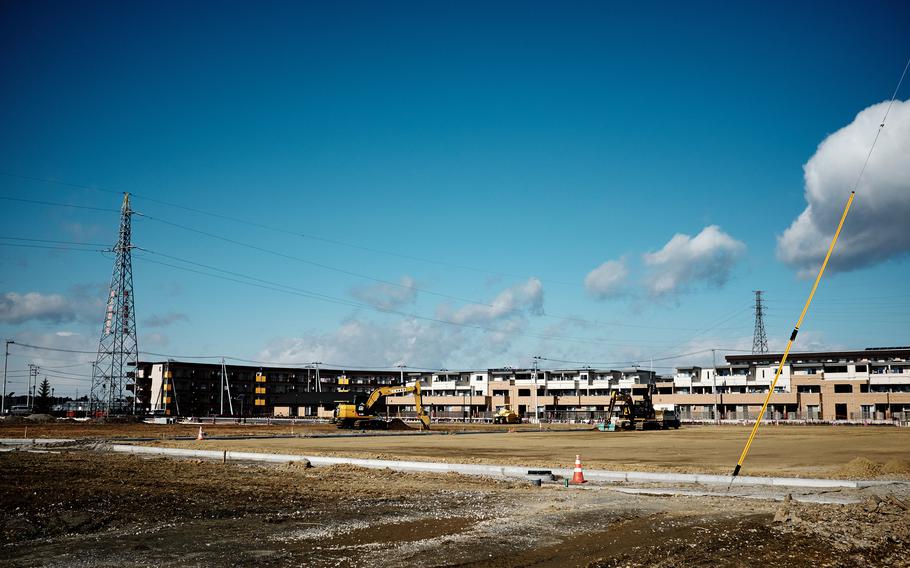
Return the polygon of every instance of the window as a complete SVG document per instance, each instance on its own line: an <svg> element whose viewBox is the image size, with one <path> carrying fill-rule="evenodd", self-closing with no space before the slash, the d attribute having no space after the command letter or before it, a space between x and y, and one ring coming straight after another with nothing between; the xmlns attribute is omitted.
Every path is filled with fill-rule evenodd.
<svg viewBox="0 0 910 568"><path fill-rule="evenodd" d="M864 365L856 365L854 370L858 373L866 373L867 371L867 365L863 364Z"/></svg>
<svg viewBox="0 0 910 568"><path fill-rule="evenodd" d="M834 387L834 393L853 393L853 386L849 384L836 384Z"/></svg>
<svg viewBox="0 0 910 568"><path fill-rule="evenodd" d="M531 394L530 389L519 389L518 392L518 396L530 396Z"/></svg>
<svg viewBox="0 0 910 568"><path fill-rule="evenodd" d="M820 385L797 385L797 393L820 393Z"/></svg>

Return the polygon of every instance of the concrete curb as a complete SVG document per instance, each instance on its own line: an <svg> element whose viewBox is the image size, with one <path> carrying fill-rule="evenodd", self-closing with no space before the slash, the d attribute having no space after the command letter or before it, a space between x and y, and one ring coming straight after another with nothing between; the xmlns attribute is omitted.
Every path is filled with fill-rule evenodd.
<svg viewBox="0 0 910 568"><path fill-rule="evenodd" d="M254 453L246 452L237 452L218 450L202 450L175 448L161 448L146 446L139 446L120 444L102 446L98 449L120 453L162 455L178 457L211 459L229 461L254 461L274 463L303 462L310 462L307 457L299 455Z"/></svg>
<svg viewBox="0 0 910 568"><path fill-rule="evenodd" d="M0 445L20 446L23 445L46 445L53 444L72 443L76 441L73 439L64 439L42 438L14 438L10 439L0 439Z"/></svg>
<svg viewBox="0 0 910 568"><path fill-rule="evenodd" d="M283 463L306 460L314 466L327 466L343 464L375 469L390 469L398 471L412 471L446 473L450 472L471 475L500 476L525 478L530 467L483 464L468 464L368 459L355 458L299 455L168 448L117 444L108 446L111 451L125 453L167 455L181 457ZM729 484L732 479L728 476L703 474L696 474L595 470L585 470L584 475L587 480L604 482L718 484ZM868 486L871 482L829 479L763 477L742 476L735 479L734 485L822 488L858 488ZM573 469L552 469L553 474L570 478Z"/></svg>

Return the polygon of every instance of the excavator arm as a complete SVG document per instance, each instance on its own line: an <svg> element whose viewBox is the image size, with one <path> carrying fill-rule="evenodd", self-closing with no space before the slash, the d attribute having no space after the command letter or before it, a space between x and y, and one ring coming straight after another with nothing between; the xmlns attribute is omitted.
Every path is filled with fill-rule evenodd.
<svg viewBox="0 0 910 568"><path fill-rule="evenodd" d="M372 392L363 405L364 413L370 413L373 406L377 404L380 400L388 396L400 395L413 393L415 401L415 409L423 430L430 430L430 419L423 409L422 396L420 388L420 383L416 382L414 386L390 386L378 388Z"/></svg>

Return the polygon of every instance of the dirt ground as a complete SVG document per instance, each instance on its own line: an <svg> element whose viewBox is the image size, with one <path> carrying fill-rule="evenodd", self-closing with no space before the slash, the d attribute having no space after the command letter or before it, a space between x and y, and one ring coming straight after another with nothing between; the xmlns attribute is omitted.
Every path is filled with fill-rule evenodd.
<svg viewBox="0 0 910 568"><path fill-rule="evenodd" d="M454 475L406 474L341 466L307 469L298 465L258 466L117 455L81 450L41 452L11 451L0 454L0 564L7 566L339 566L406 567L415 566L695 566L910 566L910 517L905 486L898 497L862 495L864 502L852 505L820 505L713 497L660 497L621 494L608 486L562 487L557 484L535 488L522 481L498 481Z"/></svg>
<svg viewBox="0 0 910 568"><path fill-rule="evenodd" d="M94 438L99 439L122 438L158 438L195 437L200 424L191 425L185 424L106 423L63 420L47 423L36 423L24 418L8 419L0 420L0 438ZM216 436L255 436L336 434L340 432L334 424L314 422L294 424L218 424L202 423L206 434ZM506 426L502 425L459 423L433 424L433 432L490 431L508 432L515 429L532 431L537 430L536 426L528 425ZM573 429L590 429L590 426L561 424L551 426L552 429L566 430Z"/></svg>
<svg viewBox="0 0 910 568"><path fill-rule="evenodd" d="M730 474L749 434L749 428L733 426L700 426L667 431L621 432L528 430L510 433L415 436L353 436L337 438L300 438L245 440L209 440L202 442L161 442L157 445L264 452L466 463L489 463L568 468L573 466L575 455L581 455L585 466L597 469L692 472ZM769 426L759 431L743 469L743 475L797 476L801 477L910 479L910 429L889 427L801 426Z"/></svg>
<svg viewBox="0 0 910 568"><path fill-rule="evenodd" d="M576 453L581 455L586 468L627 470L693 472L728 474L737 461L750 429L743 426L685 426L679 430L603 433L582 425L537 426L524 424L518 427L462 424L434 424L431 434L391 432L366 435L350 431L340 431L330 424L264 425L204 425L207 436L215 437L251 436L257 439L239 440L173 441L177 437L195 438L199 425L102 424L60 421L48 424L0 422L0 438L88 438L101 440L139 438L158 440L160 445L281 453L315 454L352 457L525 465L547 467L572 467ZM910 429L872 426L787 426L763 425L759 431L743 469L743 475L760 475L876 479L910 479Z"/></svg>

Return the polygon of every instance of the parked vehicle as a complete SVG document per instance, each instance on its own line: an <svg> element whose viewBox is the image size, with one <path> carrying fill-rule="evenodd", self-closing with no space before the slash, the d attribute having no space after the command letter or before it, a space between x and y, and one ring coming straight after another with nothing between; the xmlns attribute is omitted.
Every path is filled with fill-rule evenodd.
<svg viewBox="0 0 910 568"><path fill-rule="evenodd" d="M9 413L10 415L19 416L26 416L32 414L33 412L31 407L27 405L15 405L10 408Z"/></svg>

